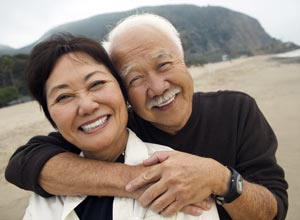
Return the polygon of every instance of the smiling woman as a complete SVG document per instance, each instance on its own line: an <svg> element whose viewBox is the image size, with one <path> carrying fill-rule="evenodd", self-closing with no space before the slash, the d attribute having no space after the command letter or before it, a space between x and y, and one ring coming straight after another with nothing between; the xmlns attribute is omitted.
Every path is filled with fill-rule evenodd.
<svg viewBox="0 0 300 220"><path fill-rule="evenodd" d="M90 57L81 52L72 52L61 57L55 65L46 83L46 93L47 105L51 117L62 135L70 142L81 149L88 158L112 161L116 160L126 145L127 135L126 127L128 115L127 114L126 104L118 83L109 70L104 64L100 64Z"/></svg>
<svg viewBox="0 0 300 220"><path fill-rule="evenodd" d="M126 94L119 77L104 49L96 42L87 38L79 37L74 37L70 35L58 35L38 44L33 50L30 56L27 73L27 79L30 91L42 107L46 116L51 123L67 141L81 150L82 156L96 160L115 162L123 162L130 165L136 165L141 163L156 151L171 150L169 147L142 142L131 130L126 128L128 117L126 102ZM24 219L29 220L47 219L52 220L63 219L67 220L86 219L167 219L147 208L142 207L136 199L116 197L75 196L73 197L59 196L44 198L35 194L31 198ZM178 212L171 219L219 219L218 213L214 203L212 209L203 212L202 216L193 216Z"/></svg>

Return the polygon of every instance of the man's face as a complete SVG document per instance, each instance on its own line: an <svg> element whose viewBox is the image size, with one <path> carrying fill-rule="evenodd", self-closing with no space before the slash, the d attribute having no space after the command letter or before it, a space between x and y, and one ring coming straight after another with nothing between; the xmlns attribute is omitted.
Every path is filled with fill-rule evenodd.
<svg viewBox="0 0 300 220"><path fill-rule="evenodd" d="M113 61L116 65L120 73L128 93L130 103L133 109L139 116L148 121L158 128L169 133L175 134L185 125L191 114L192 107L193 85L192 79L185 65L183 56L178 47L163 33L157 29L146 27L135 28L127 30L116 38L113 45L111 54Z"/></svg>

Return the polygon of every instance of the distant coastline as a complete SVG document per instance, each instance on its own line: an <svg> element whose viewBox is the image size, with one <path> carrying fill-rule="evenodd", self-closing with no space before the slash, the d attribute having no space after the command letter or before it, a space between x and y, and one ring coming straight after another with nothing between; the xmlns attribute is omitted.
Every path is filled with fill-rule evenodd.
<svg viewBox="0 0 300 220"><path fill-rule="evenodd" d="M300 57L300 49L296 49L298 50L294 50L287 52L274 55L273 57L278 58L291 58Z"/></svg>

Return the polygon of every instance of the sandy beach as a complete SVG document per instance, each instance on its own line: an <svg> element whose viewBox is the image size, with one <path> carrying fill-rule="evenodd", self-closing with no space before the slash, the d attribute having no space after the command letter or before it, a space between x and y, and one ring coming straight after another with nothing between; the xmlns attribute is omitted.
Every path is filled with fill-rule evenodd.
<svg viewBox="0 0 300 220"><path fill-rule="evenodd" d="M285 170L287 179L289 183L289 201L290 205L287 220L295 220L299 219L300 213L300 180L298 168L300 167L300 145L298 144L300 133L300 58L297 59L293 58L285 59L278 57L276 59L269 55L244 58L196 67L191 67L190 70L194 79L195 91L237 90L245 92L255 98L262 111L274 130L277 136L279 144L277 155L278 162ZM15 150L19 146L27 142L32 135L46 134L53 130L35 102L26 103L0 109L0 125L2 128L0 134L0 220L21 220L30 194L31 193L20 189L8 183L4 178L4 171L10 156Z"/></svg>

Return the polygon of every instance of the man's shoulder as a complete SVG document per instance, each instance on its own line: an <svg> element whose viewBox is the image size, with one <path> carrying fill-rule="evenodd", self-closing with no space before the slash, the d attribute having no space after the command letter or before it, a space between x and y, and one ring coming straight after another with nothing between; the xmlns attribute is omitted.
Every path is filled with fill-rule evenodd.
<svg viewBox="0 0 300 220"><path fill-rule="evenodd" d="M222 90L224 91L208 92L198 92L194 94L195 104L199 104L200 105L204 103L204 104L208 105L210 104L216 106L219 104L222 105L233 105L231 104L238 105L249 104L255 102L254 98L252 97L248 94L244 92L238 91L226 90Z"/></svg>
<svg viewBox="0 0 300 220"><path fill-rule="evenodd" d="M205 92L199 92L194 94L193 107L193 112L195 112L197 118L200 114L202 118L211 116L214 117L221 116L219 117L224 117L224 115L229 115L233 116L236 115L240 115L241 113L246 114L251 109L256 106L255 100L249 95L243 92L226 90L227 91Z"/></svg>
<svg viewBox="0 0 300 220"><path fill-rule="evenodd" d="M194 96L197 96L201 98L214 99L218 99L216 98L223 99L234 99L238 98L243 99L253 99L250 95L246 93L241 91L227 90L218 90L220 91L210 92L198 92L194 93Z"/></svg>

